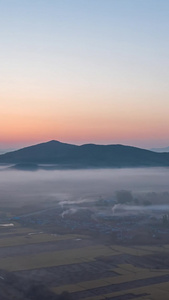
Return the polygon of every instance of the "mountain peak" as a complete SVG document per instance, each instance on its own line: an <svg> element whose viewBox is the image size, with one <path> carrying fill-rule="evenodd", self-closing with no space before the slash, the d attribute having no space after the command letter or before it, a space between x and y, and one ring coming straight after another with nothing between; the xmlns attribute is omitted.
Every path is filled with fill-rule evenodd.
<svg viewBox="0 0 169 300"><path fill-rule="evenodd" d="M56 140L51 140L49 141L45 143L62 143L60 141Z"/></svg>

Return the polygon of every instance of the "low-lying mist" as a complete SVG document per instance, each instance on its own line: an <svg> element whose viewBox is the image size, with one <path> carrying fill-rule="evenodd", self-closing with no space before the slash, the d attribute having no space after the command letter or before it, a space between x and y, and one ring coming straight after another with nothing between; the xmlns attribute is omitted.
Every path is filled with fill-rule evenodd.
<svg viewBox="0 0 169 300"><path fill-rule="evenodd" d="M1 166L0 179L0 200L1 208L10 207L12 208L29 207L29 211L36 209L47 209L58 205L63 208L62 215L63 217L69 214L73 214L80 210L89 209L95 214L101 211L109 215L134 214L138 214L142 212L146 212L160 210L162 211L169 210L169 168L149 168L127 169L112 169L78 170L65 170L43 171L41 170L34 172L11 170L4 170Z"/></svg>

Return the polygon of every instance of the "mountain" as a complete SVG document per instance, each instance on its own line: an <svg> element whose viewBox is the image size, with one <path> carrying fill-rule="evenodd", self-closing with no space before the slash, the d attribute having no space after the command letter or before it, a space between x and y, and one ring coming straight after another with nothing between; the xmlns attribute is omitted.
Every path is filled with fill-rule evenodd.
<svg viewBox="0 0 169 300"><path fill-rule="evenodd" d="M44 164L49 165L54 164L61 168L73 168L112 167L133 167L144 166L148 167L153 166L169 166L169 153L157 153L147 150L129 146L119 145L104 145L86 144L79 146L71 144L62 143L58 141L53 141L48 142L39 144L4 154L0 155L0 163L4 163L17 164L18 168L22 170L22 166L30 166L36 169L38 164Z"/></svg>
<svg viewBox="0 0 169 300"><path fill-rule="evenodd" d="M152 148L151 151L158 152L169 152L169 147L164 147L166 148Z"/></svg>

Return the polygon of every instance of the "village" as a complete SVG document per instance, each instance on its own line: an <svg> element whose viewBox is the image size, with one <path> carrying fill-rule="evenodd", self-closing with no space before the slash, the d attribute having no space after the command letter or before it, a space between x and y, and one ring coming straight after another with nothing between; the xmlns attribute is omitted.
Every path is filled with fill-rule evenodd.
<svg viewBox="0 0 169 300"><path fill-rule="evenodd" d="M91 236L96 239L100 239L110 243L133 244L157 244L169 242L169 220L165 204L163 209L157 207L149 206L147 209L147 206L143 207L139 205L134 206L130 203L124 204L120 204L114 200L106 200L104 201L99 199L91 203L82 203L75 205L71 205L70 203L62 205L58 204L51 208L35 211L10 218L8 218L8 222L15 222L19 224L23 227L33 228L54 234L79 234Z"/></svg>

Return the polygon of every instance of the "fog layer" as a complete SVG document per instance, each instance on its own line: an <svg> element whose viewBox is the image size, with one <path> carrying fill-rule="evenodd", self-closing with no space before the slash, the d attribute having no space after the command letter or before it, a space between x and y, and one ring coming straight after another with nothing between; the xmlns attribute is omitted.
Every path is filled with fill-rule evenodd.
<svg viewBox="0 0 169 300"><path fill-rule="evenodd" d="M128 169L74 170L37 171L33 172L10 170L3 170L3 172L1 167L0 176L0 202L2 206L12 203L11 206L28 204L32 203L37 204L45 201L47 205L52 202L56 201L64 204L66 202L77 204L83 202L88 202L99 199L112 199L115 195L116 191L121 190L129 190L136 194L144 194L152 192L160 193L169 191L169 168L150 168Z"/></svg>

